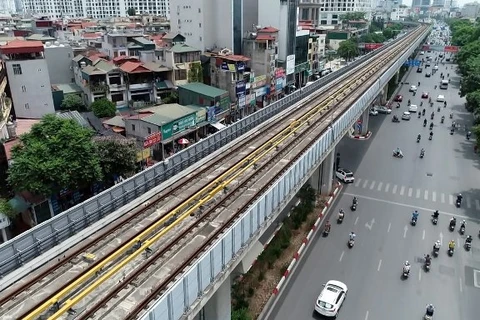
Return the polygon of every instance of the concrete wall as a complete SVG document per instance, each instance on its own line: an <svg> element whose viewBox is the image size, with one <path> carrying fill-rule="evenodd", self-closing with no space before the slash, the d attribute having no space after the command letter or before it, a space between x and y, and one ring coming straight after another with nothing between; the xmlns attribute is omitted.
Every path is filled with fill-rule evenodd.
<svg viewBox="0 0 480 320"><path fill-rule="evenodd" d="M35 60L6 61L6 65L9 82L15 113L18 118L40 118L47 114L54 112L54 107L47 64L44 59L33 59ZM14 74L12 65L18 64L21 66L22 74Z"/></svg>
<svg viewBox="0 0 480 320"><path fill-rule="evenodd" d="M58 46L54 45L49 46L51 47L45 46L44 56L47 63L50 80L51 84L60 84L76 82L74 80L73 68L72 65L73 51L71 47L67 45L62 45Z"/></svg>

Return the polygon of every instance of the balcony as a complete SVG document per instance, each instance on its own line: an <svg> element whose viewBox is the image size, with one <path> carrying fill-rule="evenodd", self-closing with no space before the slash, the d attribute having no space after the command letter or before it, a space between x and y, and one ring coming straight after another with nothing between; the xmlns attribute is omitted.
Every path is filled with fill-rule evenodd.
<svg viewBox="0 0 480 320"><path fill-rule="evenodd" d="M110 84L109 88L111 92L112 91L122 91L126 89L126 85L124 84Z"/></svg>
<svg viewBox="0 0 480 320"><path fill-rule="evenodd" d="M103 93L108 92L109 88L108 85L104 84L89 84L89 88L92 93Z"/></svg>
<svg viewBox="0 0 480 320"><path fill-rule="evenodd" d="M151 82L145 82L141 83L133 83L129 84L129 89L132 90L152 89L153 87Z"/></svg>

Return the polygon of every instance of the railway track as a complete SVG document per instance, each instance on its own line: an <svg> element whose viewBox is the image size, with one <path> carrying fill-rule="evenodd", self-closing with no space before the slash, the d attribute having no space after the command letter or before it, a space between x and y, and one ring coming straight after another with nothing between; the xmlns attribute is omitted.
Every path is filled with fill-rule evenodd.
<svg viewBox="0 0 480 320"><path fill-rule="evenodd" d="M179 191L186 191L185 187L178 186L164 192L164 202L171 202L170 208L166 214L161 214L159 220L152 223L118 249L114 249L103 258L92 264L79 276L64 284L69 290L60 290L51 295L41 304L35 306L35 313L31 310L22 315L21 319L35 319L56 304L59 312L46 312L56 319L91 293L109 278L137 258L141 253L151 250L152 254L145 258L138 259L135 265L122 280L120 285L110 291L96 304L78 316L82 319L91 316L134 280L138 283L146 280L153 272L150 262L158 261L168 253L173 253L175 247L184 246L188 241L184 238L206 225L205 221L209 220L220 208L228 205L257 178L293 147L298 145L298 138L313 130L317 126L313 125L324 120L327 115L323 110L336 104L338 100L352 95L352 84L358 86L367 79L363 71L362 77L333 86L339 93L327 98L328 102L310 102L314 107L279 131L277 127L278 122L285 123L284 119L270 124L264 130L256 132L252 137L258 137L270 130L270 135L257 140L257 146L253 152L238 152L251 142L238 144L232 153L226 154L214 166L204 167L196 174L183 180L195 181L214 172L221 172L212 182L201 188L188 200L176 206L171 195ZM170 231L181 232L167 244L158 245L157 240L164 237ZM176 273L174 272L152 291L157 296ZM209 243L228 223L236 218L236 214L232 214L222 228L218 229L214 234L209 236L205 244ZM227 159L235 164L225 171L220 165ZM147 298L136 308L141 311L149 303ZM200 253L204 248L203 243L196 250ZM393 58L393 53L387 58L383 58L384 62ZM184 263L176 269L181 270L188 264ZM86 293L83 297L79 297L78 291ZM138 314L135 308L131 315ZM191 218L191 213L198 216ZM377 60L375 68L379 68ZM79 253L86 251L84 247ZM191 257L185 261L189 263ZM182 232L179 227L185 228Z"/></svg>

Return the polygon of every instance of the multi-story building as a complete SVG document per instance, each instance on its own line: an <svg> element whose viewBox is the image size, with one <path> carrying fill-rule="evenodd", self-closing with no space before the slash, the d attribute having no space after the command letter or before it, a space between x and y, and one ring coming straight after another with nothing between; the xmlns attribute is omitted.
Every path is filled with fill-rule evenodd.
<svg viewBox="0 0 480 320"><path fill-rule="evenodd" d="M189 74L192 70L196 70L193 72L202 73L200 55L201 57L201 51L185 44L185 37L180 34L168 33L162 39L164 46L155 50L156 60L159 64L163 65L173 70L174 74L173 80L175 87L189 83ZM196 82L203 82L198 79L200 75L198 74L193 81ZM201 77L203 79L203 73Z"/></svg>
<svg viewBox="0 0 480 320"><path fill-rule="evenodd" d="M461 16L467 18L475 19L480 16L480 3L476 2L472 2L474 3L468 3L463 6L461 10Z"/></svg>
<svg viewBox="0 0 480 320"><path fill-rule="evenodd" d="M412 8L414 13L423 16L428 15L430 9L431 1L432 0L412 0Z"/></svg>
<svg viewBox="0 0 480 320"><path fill-rule="evenodd" d="M72 64L73 54L73 50L71 46L67 44L61 44L58 42L50 43L52 42L47 42L44 46L45 50L44 53L45 59L47 63L50 80L52 84L62 84L71 83L75 82Z"/></svg>
<svg viewBox="0 0 480 320"><path fill-rule="evenodd" d="M244 7L255 9L255 0L170 0L171 26L172 31L180 33L186 37L187 44L203 51L208 51L216 49L231 48L235 54L241 54L242 47L242 39L244 35L244 30L251 30L252 24L256 24L255 11L246 11Z"/></svg>
<svg viewBox="0 0 480 320"><path fill-rule="evenodd" d="M44 57L44 46L42 42L38 41L30 41L14 40L0 47L0 51L6 66L8 78L15 114L17 118L40 118L47 114L54 112L54 107L52 95L51 86L47 63Z"/></svg>
<svg viewBox="0 0 480 320"><path fill-rule="evenodd" d="M341 24L341 16L346 13L353 12L365 12L367 20L370 20L372 9L372 4L370 0L349 0L339 1L317 0L300 0L299 6L300 12L298 17L302 20L311 20L316 25L334 25Z"/></svg>
<svg viewBox="0 0 480 320"><path fill-rule="evenodd" d="M8 129L7 122L9 121L9 117L11 112L11 100L6 96L7 78L7 74L4 62L0 61L0 140L7 140L14 137L10 137L11 134Z"/></svg>
<svg viewBox="0 0 480 320"><path fill-rule="evenodd" d="M251 71L256 75L266 75L269 83L270 81L270 77L274 76L278 51L278 36L279 30L273 27L264 27L248 34L244 40L243 51L245 55L251 58L250 63Z"/></svg>
<svg viewBox="0 0 480 320"><path fill-rule="evenodd" d="M169 18L169 7L168 0L112 0L108 1L98 0L75 0L71 1L55 0L23 0L23 11L32 14L39 14L53 18L78 17L88 17L96 19L121 16L124 17L128 15L128 9L133 8L137 14L146 13L162 16Z"/></svg>
<svg viewBox="0 0 480 320"><path fill-rule="evenodd" d="M143 30L125 29L111 31L105 34L101 43L102 51L112 59L121 56L140 56L141 60L145 62L151 62L155 60L154 56L155 44L143 37Z"/></svg>

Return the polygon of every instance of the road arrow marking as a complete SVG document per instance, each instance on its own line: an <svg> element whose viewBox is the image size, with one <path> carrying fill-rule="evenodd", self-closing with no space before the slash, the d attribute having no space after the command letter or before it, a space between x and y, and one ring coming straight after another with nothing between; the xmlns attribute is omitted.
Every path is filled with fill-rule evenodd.
<svg viewBox="0 0 480 320"><path fill-rule="evenodd" d="M367 221L367 223L365 223L365 227L369 229L371 231L373 226L375 222L374 218L372 218L370 225Z"/></svg>
<svg viewBox="0 0 480 320"><path fill-rule="evenodd" d="M408 230L408 226L406 225L405 224L404 231L404 238L406 238L406 235Z"/></svg>

